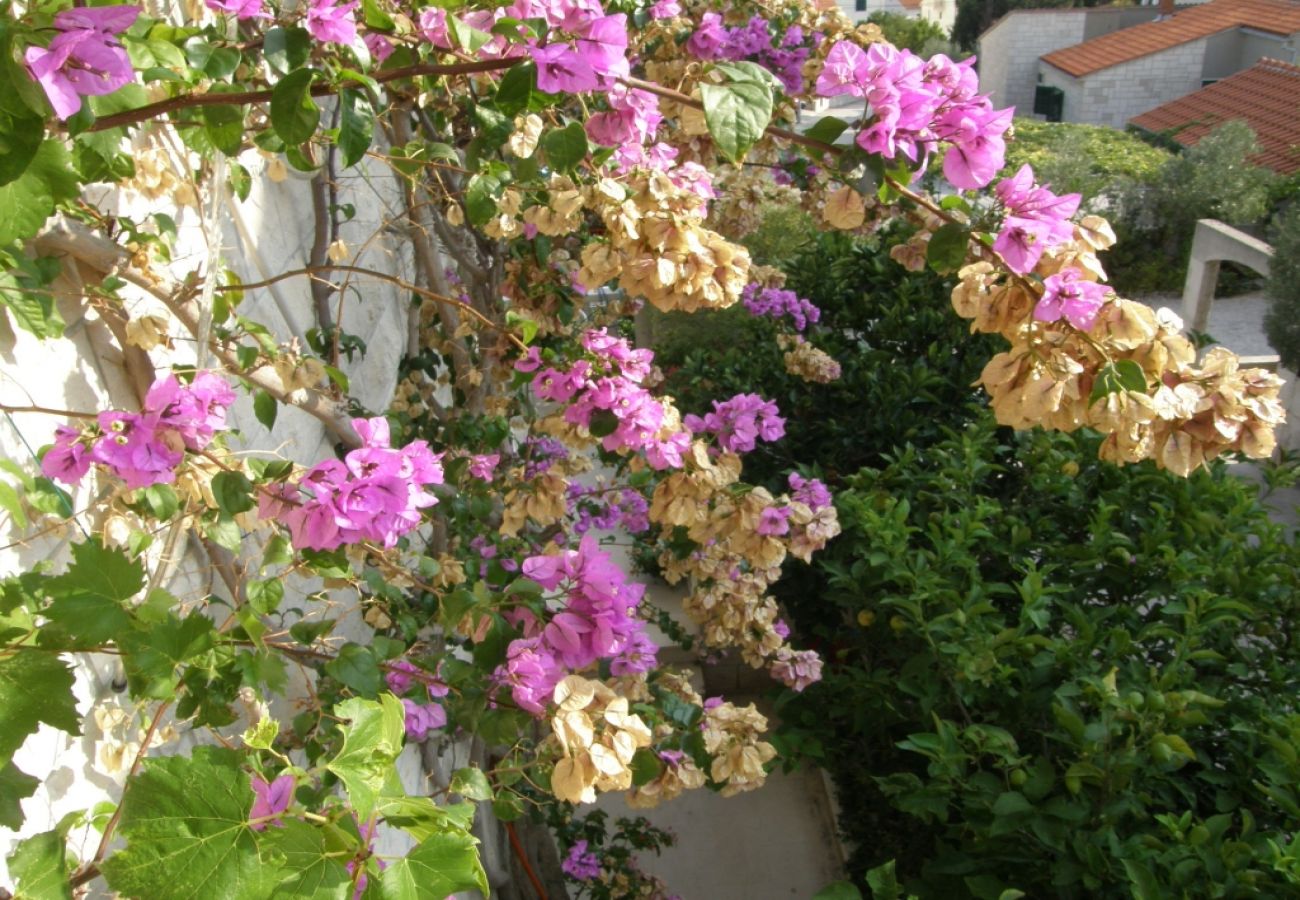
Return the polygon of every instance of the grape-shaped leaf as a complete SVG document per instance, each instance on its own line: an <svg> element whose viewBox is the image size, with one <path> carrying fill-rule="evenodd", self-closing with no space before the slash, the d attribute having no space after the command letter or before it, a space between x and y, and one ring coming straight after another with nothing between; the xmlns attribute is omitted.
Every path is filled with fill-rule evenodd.
<svg viewBox="0 0 1300 900"><path fill-rule="evenodd" d="M344 783L352 805L359 819L364 820L368 818L386 781L395 776L394 761L401 750L405 729L405 712L401 700L389 693L383 693L378 702L359 698L349 700L335 707L335 715L349 722L344 728L344 745L328 766Z"/></svg>
<svg viewBox="0 0 1300 900"><path fill-rule="evenodd" d="M7 762L28 736L36 731L42 722L74 735L80 734L80 722L72 689L74 680L72 672L54 653L19 648L0 660L0 759Z"/></svg>
<svg viewBox="0 0 1300 900"><path fill-rule="evenodd" d="M16 896L25 900L71 900L72 894L69 878L65 840L56 830L39 834L20 842L8 859L10 871L16 881Z"/></svg>
<svg viewBox="0 0 1300 900"><path fill-rule="evenodd" d="M146 760L142 772L126 785L118 833L127 845L100 865L110 887L125 896L167 900L175 898L221 897L225 900L266 900L286 873L259 855L256 836L247 822L254 798L247 774L240 768L241 754L223 748L197 747L190 758L175 756Z"/></svg>
<svg viewBox="0 0 1300 900"><path fill-rule="evenodd" d="M390 864L382 874L381 895L385 900L442 900L455 892L478 889L484 896L490 895L486 876L478 857L475 839L467 834L448 833L431 836L417 846L405 857Z"/></svg>

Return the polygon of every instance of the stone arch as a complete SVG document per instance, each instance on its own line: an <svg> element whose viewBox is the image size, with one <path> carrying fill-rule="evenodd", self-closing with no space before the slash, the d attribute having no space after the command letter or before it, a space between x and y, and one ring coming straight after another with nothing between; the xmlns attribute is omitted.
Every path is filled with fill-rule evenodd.
<svg viewBox="0 0 1300 900"><path fill-rule="evenodd" d="M1182 299L1182 316L1188 328L1197 331L1206 331L1211 304L1214 298L1220 265L1225 260L1249 267L1267 278L1269 274L1273 248L1265 242L1214 219L1202 219L1197 222Z"/></svg>

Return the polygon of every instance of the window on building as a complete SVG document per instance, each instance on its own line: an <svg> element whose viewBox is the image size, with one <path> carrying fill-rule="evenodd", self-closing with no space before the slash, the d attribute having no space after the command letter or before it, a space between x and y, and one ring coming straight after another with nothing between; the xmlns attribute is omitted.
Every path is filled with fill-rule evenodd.
<svg viewBox="0 0 1300 900"><path fill-rule="evenodd" d="M860 12L866 11L867 7L867 0L855 0L855 11Z"/></svg>
<svg viewBox="0 0 1300 900"><path fill-rule="evenodd" d="M1033 109L1033 113L1045 116L1046 120L1050 122L1057 122L1062 121L1064 98L1063 89L1054 86L1039 84L1036 88Z"/></svg>

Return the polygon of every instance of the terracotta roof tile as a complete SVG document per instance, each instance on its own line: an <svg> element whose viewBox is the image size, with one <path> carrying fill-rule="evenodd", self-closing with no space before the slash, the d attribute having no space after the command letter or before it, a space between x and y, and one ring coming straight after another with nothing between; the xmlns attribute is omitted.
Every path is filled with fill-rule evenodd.
<svg viewBox="0 0 1300 900"><path fill-rule="evenodd" d="M1300 171L1300 67L1271 59L1263 59L1253 66L1200 90L1155 108L1131 120L1131 124L1152 132L1169 132L1173 139L1186 146L1191 146L1223 123L1234 120L1245 120L1255 132L1262 151L1252 157L1252 161L1282 174Z"/></svg>
<svg viewBox="0 0 1300 900"><path fill-rule="evenodd" d="M1138 25L1110 33L1042 56L1042 60L1071 75L1078 77L1229 29L1243 26L1272 34L1289 35L1300 31L1300 3L1289 0L1211 0L1211 2L1181 9L1170 18Z"/></svg>

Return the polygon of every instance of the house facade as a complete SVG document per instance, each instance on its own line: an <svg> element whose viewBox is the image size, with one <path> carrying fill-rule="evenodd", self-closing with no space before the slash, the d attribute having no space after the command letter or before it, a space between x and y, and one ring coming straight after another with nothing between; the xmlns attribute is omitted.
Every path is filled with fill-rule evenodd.
<svg viewBox="0 0 1300 900"><path fill-rule="evenodd" d="M1300 3L1295 0L1215 0L1199 5L1180 9L1153 21L1128 27L1041 55L1039 62L1039 84L1055 94L1056 110L1061 120L1122 128L1133 117L1249 67L1266 57L1294 63L1300 50Z"/></svg>
<svg viewBox="0 0 1300 900"><path fill-rule="evenodd" d="M1294 64L1300 51L1300 0L1214 0L1195 5L1016 11L1003 17L980 37L980 89L991 94L997 106L1014 105L1021 116L1036 113L1051 120L1123 127L1131 118L1247 68L1266 57Z"/></svg>

